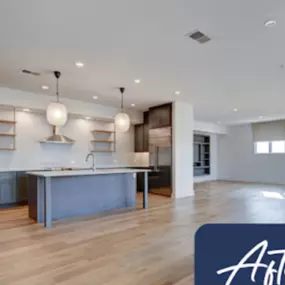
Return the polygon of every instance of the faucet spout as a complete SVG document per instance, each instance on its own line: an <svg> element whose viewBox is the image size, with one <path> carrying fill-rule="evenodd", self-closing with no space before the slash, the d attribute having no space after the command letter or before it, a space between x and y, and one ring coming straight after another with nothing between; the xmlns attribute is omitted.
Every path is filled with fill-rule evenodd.
<svg viewBox="0 0 285 285"><path fill-rule="evenodd" d="M95 171L96 170L95 163L95 154L90 152L86 157L85 162L88 162L90 156L91 158L92 156L92 170Z"/></svg>

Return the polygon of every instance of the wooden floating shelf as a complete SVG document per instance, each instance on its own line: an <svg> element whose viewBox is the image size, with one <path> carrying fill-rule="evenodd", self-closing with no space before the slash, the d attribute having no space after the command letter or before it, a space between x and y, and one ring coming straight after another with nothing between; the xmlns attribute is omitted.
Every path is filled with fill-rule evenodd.
<svg viewBox="0 0 285 285"><path fill-rule="evenodd" d="M91 142L100 143L114 143L114 141L110 140L91 140Z"/></svg>
<svg viewBox="0 0 285 285"><path fill-rule="evenodd" d="M15 137L16 135L17 134L4 133L0 133L0 136Z"/></svg>
<svg viewBox="0 0 285 285"><path fill-rule="evenodd" d="M0 124L16 124L16 121L2 120L0 120Z"/></svg>
<svg viewBox="0 0 285 285"><path fill-rule="evenodd" d="M98 130L94 129L96 130L92 130L92 132L106 133L107 133L111 134L116 132L112 131L102 130Z"/></svg>
<svg viewBox="0 0 285 285"><path fill-rule="evenodd" d="M17 149L14 148L0 148L0 150L13 151Z"/></svg>

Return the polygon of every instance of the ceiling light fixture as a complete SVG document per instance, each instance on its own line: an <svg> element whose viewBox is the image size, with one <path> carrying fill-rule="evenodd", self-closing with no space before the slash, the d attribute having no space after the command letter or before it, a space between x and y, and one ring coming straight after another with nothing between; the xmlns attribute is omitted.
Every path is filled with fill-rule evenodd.
<svg viewBox="0 0 285 285"><path fill-rule="evenodd" d="M93 99L97 100L98 98L98 96L93 96Z"/></svg>
<svg viewBox="0 0 285 285"><path fill-rule="evenodd" d="M277 24L276 20L268 20L264 23L265 27L269 28L273 27Z"/></svg>
<svg viewBox="0 0 285 285"><path fill-rule="evenodd" d="M124 111L123 101L123 97L125 89L124 87L120 87L119 89L121 93L121 109L119 113L115 116L115 123L116 129L117 129L122 132L126 132L129 130L130 126L130 119L129 115L125 112Z"/></svg>
<svg viewBox="0 0 285 285"><path fill-rule="evenodd" d="M175 91L175 95L180 95L180 91Z"/></svg>
<svg viewBox="0 0 285 285"><path fill-rule="evenodd" d="M260 119L264 118L262 117L264 116L259 116Z"/></svg>
<svg viewBox="0 0 285 285"><path fill-rule="evenodd" d="M136 79L134 80L135 84L140 84L141 82L141 80L140 79Z"/></svg>
<svg viewBox="0 0 285 285"><path fill-rule="evenodd" d="M79 61L75 62L76 67L81 68L85 67L84 66L84 63Z"/></svg>
<svg viewBox="0 0 285 285"><path fill-rule="evenodd" d="M86 120L90 120L92 118L88 117L85 117Z"/></svg>
<svg viewBox="0 0 285 285"><path fill-rule="evenodd" d="M133 103L132 102L131 107L135 107L135 104Z"/></svg>
<svg viewBox="0 0 285 285"><path fill-rule="evenodd" d="M43 85L41 86L42 90L49 90L49 86L45 85Z"/></svg>
<svg viewBox="0 0 285 285"><path fill-rule="evenodd" d="M56 102L52 102L48 105L46 115L47 120L49 123L50 124L54 126L61 126L65 125L68 116L67 109L65 105L59 101L59 79L61 75L62 74L58 71L54 71L54 74L56 78L56 92L57 100Z"/></svg>
<svg viewBox="0 0 285 285"><path fill-rule="evenodd" d="M23 111L26 112L30 112L30 109L28 108L24 108Z"/></svg>
<svg viewBox="0 0 285 285"><path fill-rule="evenodd" d="M236 108L232 110L235 112L238 112L238 109Z"/></svg>

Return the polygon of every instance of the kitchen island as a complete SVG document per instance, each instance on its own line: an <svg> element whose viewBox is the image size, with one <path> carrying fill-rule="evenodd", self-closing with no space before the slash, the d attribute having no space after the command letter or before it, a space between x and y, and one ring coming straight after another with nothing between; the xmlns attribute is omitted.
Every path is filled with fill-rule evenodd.
<svg viewBox="0 0 285 285"><path fill-rule="evenodd" d="M133 169L121 168L119 169L108 169L65 171L50 171L28 172L28 186L29 217L40 223L44 222L45 227L50 228L52 225L52 221L60 219L98 213L112 210L132 207L136 207L136 173L144 172L145 185L143 199L143 209L148 207L148 169Z"/></svg>

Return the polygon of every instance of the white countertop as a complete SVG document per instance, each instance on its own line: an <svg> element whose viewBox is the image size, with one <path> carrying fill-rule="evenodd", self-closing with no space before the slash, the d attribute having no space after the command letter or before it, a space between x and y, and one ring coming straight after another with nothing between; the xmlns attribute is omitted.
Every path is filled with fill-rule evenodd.
<svg viewBox="0 0 285 285"><path fill-rule="evenodd" d="M81 170L61 171L47 171L31 172L27 172L27 174L36 176L45 177L54 177L75 176L80 176L101 175L130 173L149 172L149 170L147 169L133 169L123 168L119 168L117 169L96 169L95 171L91 170Z"/></svg>
<svg viewBox="0 0 285 285"><path fill-rule="evenodd" d="M34 172L45 171L49 171L49 169L62 168L78 168L79 171L82 171L83 169L90 168L90 165L70 165L66 166L45 166L35 167L9 168L0 168L0 173L11 172ZM96 167L99 169L109 169L114 168L112 169L123 168L128 168L132 167L134 168L139 167L137 168L144 167L148 167L150 166L132 165L100 165Z"/></svg>

